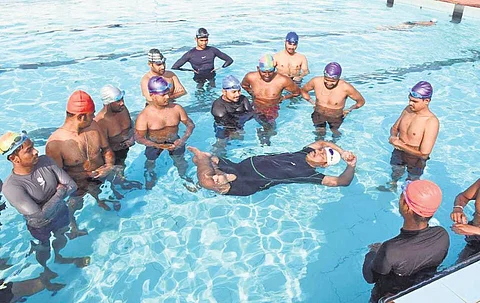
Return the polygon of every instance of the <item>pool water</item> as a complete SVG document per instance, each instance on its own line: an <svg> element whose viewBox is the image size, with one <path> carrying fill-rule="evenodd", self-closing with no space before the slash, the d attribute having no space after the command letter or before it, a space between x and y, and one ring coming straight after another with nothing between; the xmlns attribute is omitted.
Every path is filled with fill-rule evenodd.
<svg viewBox="0 0 480 303"><path fill-rule="evenodd" d="M49 132L63 123L66 100L75 89L83 89L92 95L99 111L101 86L110 83L126 90L125 102L131 112L137 113L145 106L138 83L148 69L146 53L151 48L159 48L167 58L167 69L185 52L194 46L194 33L198 27L206 27L210 33L210 45L218 47L236 61L232 66L217 73L217 85L228 73L240 78L254 69L261 54L282 51L284 35L295 30L300 36L298 51L308 56L311 76L320 75L328 62L337 61L342 65L344 78L355 86L366 99L366 106L350 114L341 128L343 135L337 143L345 149L353 151L359 159L355 179L348 188L329 188L307 184L281 185L248 197L221 196L205 190L193 194L187 190L168 156L163 153L157 161L158 183L151 191L139 190L126 193L119 212L107 212L96 206L93 199L87 195L84 208L77 213L77 221L90 235L71 240L62 252L64 256L92 256L91 264L82 270L70 265L47 264L60 276L53 281L67 286L55 294L45 291L28 298L30 302L367 302L371 286L362 279L361 268L368 244L386 240L398 234L402 222L397 205L398 193L380 192L375 188L389 180L391 146L388 142L389 130L407 103L408 89L422 79L432 83L435 92L430 107L440 120L440 133L423 177L439 184L443 191L443 203L431 223L449 228L454 197L479 177L480 147L476 143L480 132L478 90L480 51L479 20L466 19L459 24L450 23L446 13L397 4L388 9L383 1L304 1L298 6L282 1L238 1L227 3L209 0L200 2L180 1L169 3L153 1L27 1L2 3L0 74L1 131L26 129L33 135L41 153ZM298 150L315 140L310 115L313 108L306 102L283 102L277 124L277 135L272 137L270 146L261 145L256 135L259 125L253 120L247 123L243 140L231 141L227 148L228 158L235 161L252 155ZM11 206L1 213L0 255L14 265L0 274L9 281L18 281L38 276L42 269L33 255L28 255L31 237L22 218ZM178 100L197 126L187 144L210 151L215 140L209 106L222 92L219 88L198 92L189 72L177 72L189 94ZM134 145L127 159L126 177L143 182L144 146ZM380 30L376 27L432 18L440 20L436 26L402 31ZM464 244L463 238L450 232L451 247L442 267L452 266ZM0 177L4 180L11 170L11 164L1 158ZM339 174L344 168L344 164L326 170L327 174ZM189 153L189 175L196 176ZM473 213L473 204L466 211Z"/></svg>

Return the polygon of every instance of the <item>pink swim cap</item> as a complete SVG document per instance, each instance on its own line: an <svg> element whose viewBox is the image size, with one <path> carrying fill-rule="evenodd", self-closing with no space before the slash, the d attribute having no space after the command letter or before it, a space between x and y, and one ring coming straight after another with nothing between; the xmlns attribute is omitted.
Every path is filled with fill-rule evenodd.
<svg viewBox="0 0 480 303"><path fill-rule="evenodd" d="M420 216L427 218L432 217L440 205L442 198L442 193L440 188L434 183L430 181L426 180L418 180L414 181L407 181L403 187L402 185L405 200L410 209Z"/></svg>
<svg viewBox="0 0 480 303"><path fill-rule="evenodd" d="M70 96L68 101L67 104L67 112L68 112L72 114L83 114L94 113L95 111L95 106L93 101L89 94L81 90L77 90Z"/></svg>

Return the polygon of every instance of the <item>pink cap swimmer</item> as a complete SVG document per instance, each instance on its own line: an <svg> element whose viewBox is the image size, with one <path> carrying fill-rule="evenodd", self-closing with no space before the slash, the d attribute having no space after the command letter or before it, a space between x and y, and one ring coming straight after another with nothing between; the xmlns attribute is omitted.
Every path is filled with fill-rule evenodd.
<svg viewBox="0 0 480 303"><path fill-rule="evenodd" d="M417 180L415 181L407 181L402 187L403 192L406 204L408 205L410 209L420 216L427 218L432 217L440 205L442 198L442 193L440 188L434 183L430 181L426 180Z"/></svg>

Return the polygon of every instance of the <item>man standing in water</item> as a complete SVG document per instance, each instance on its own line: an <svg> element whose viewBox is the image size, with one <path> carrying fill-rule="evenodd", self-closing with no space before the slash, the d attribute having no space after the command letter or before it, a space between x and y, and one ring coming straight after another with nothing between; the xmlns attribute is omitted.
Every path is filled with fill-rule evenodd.
<svg viewBox="0 0 480 303"><path fill-rule="evenodd" d="M151 70L145 74L142 78L141 83L141 87L142 93L146 100L148 105L152 101L148 90L148 82L151 77L156 76L162 76L171 86L171 91L170 100L171 102L187 93L185 89L176 75L176 74L171 71L166 70L166 59L163 55L159 50L154 48L148 52L148 64Z"/></svg>
<svg viewBox="0 0 480 303"><path fill-rule="evenodd" d="M285 39L285 49L281 51L274 55L274 59L278 73L289 77L300 87L304 77L309 74L308 63L306 56L295 51L297 50L299 38L295 32L289 32Z"/></svg>
<svg viewBox="0 0 480 303"><path fill-rule="evenodd" d="M392 180L390 183L390 189L380 185L379 190L396 190L397 181L404 175L406 165L408 174L407 180L418 180L423 173L426 163L433 148L439 131L439 121L435 115L430 111L429 106L433 92L431 84L425 81L419 81L411 90L409 96L409 104L402 112L400 116L390 130L390 135L389 142L394 148L390 162L392 166Z"/></svg>
<svg viewBox="0 0 480 303"><path fill-rule="evenodd" d="M109 144L115 155L115 164L120 168L112 183L114 183L118 180L121 187L125 189L129 189L133 187L141 188L141 183L134 181L127 181L124 177L125 161L130 147L135 144L134 133L134 129L128 109L126 108L124 99L125 91L122 91L118 88L111 85L106 85L101 90L101 95L104 106L100 112L96 115L94 119L98 124L104 135L107 139Z"/></svg>
<svg viewBox="0 0 480 303"><path fill-rule="evenodd" d="M325 66L323 77L315 77L302 87L302 94L303 98L312 103L311 98L307 92L314 90L316 99L314 112L312 114L312 120L319 138L322 139L326 133L326 124L328 123L334 138L338 138L341 134L339 129L344 120L345 116L353 110L361 107L365 104L365 100L361 94L349 83L340 79L342 71L341 65L336 62L331 62ZM346 110L344 110L348 96L356 102L356 103Z"/></svg>
<svg viewBox="0 0 480 303"><path fill-rule="evenodd" d="M94 120L95 105L90 95L81 90L77 90L70 97L67 103L66 118L64 124L51 135L48 140L46 146L46 154L54 160L59 167L64 169L75 181L79 188L69 201L71 209L70 214L71 216L70 221L74 223L71 229L71 238L87 233L84 231L77 231L75 222L74 211L83 208L83 196L87 193L91 194L97 201L98 205L106 210L112 209L104 203L106 202L99 199L101 180L107 176L111 171L114 165L115 157L100 127ZM114 201L114 209L118 210L121 203Z"/></svg>
<svg viewBox="0 0 480 303"><path fill-rule="evenodd" d="M40 241L39 245L32 244L35 251L37 260L44 268L46 273L50 272L46 264L50 256L50 238L52 232L55 238L53 242L56 263L74 263L79 267L83 267L89 264L90 257L65 258L58 253L65 247L67 240L65 234L68 230L69 218L69 210L64 200L68 196L77 190L77 186L70 176L63 170L58 167L52 159L46 156L38 156L38 151L34 148L34 144L25 132L20 133L8 132L0 138L0 151L13 165L12 173L8 176L3 187L3 193L12 206L25 217L28 229L32 236Z"/></svg>
<svg viewBox="0 0 480 303"><path fill-rule="evenodd" d="M221 68L225 68L229 66L233 63L233 59L216 48L208 46L209 32L204 28L199 28L197 31L195 40L197 45L182 56L171 68L175 70L193 71L194 75L193 79L197 84L197 88L202 88L205 82L208 80L211 87L215 87L215 79L216 71L220 68L215 68L214 63L215 58L218 57L225 61ZM186 69L181 67L189 61L193 69Z"/></svg>
<svg viewBox="0 0 480 303"><path fill-rule="evenodd" d="M299 87L289 78L276 72L273 57L267 54L259 58L259 64L256 71L247 73L243 79L241 85L252 97L256 120L263 126L263 130L257 129L260 141L264 144L270 145L270 138L275 132L275 119L279 116L278 112L280 108L279 104L284 100L298 96L301 93ZM282 97L283 90L287 90L291 93Z"/></svg>
<svg viewBox="0 0 480 303"><path fill-rule="evenodd" d="M152 189L156 181L155 162L161 153L166 149L172 158L181 178L188 180L186 173L188 165L184 157L185 147L185 143L192 133L195 126L193 122L188 116L184 109L180 105L173 103L169 103L169 96L170 88L167 81L161 77L154 76L150 79L148 83L149 92L152 99L152 104L144 108L137 118L135 126L135 138L138 143L146 146L145 154L147 158L146 167L146 189ZM186 126L186 130L182 138L178 137L178 128L181 121Z"/></svg>

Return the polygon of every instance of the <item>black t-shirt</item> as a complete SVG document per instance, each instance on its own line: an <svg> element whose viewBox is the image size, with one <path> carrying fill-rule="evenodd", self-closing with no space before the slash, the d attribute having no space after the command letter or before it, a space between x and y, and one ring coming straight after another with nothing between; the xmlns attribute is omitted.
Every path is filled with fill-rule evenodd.
<svg viewBox="0 0 480 303"><path fill-rule="evenodd" d="M435 227L428 227L422 230L410 231L402 229L399 235L383 243L377 252L370 252L365 256L364 273L370 271L376 284L372 294L373 301L377 300L388 293L394 294L430 277L433 276L437 268L446 257L450 245L448 233L443 227L437 226Z"/></svg>
<svg viewBox="0 0 480 303"><path fill-rule="evenodd" d="M176 70L180 69L185 63L189 62L194 70L201 74L201 75L210 74L214 67L214 61L215 57L218 57L226 62L221 66L225 68L233 63L233 59L221 51L214 47L207 46L204 50L200 50L193 48L183 55L178 61L173 64L172 69Z"/></svg>
<svg viewBox="0 0 480 303"><path fill-rule="evenodd" d="M229 183L231 187L227 195L247 196L275 185L285 183L312 183L321 184L325 175L318 172L306 162L306 155L314 149L306 147L298 152L256 156L248 158L239 163L234 163L228 160L221 158L218 166L223 172L237 175L237 179Z"/></svg>
<svg viewBox="0 0 480 303"><path fill-rule="evenodd" d="M215 100L212 105L211 112L214 117L216 124L224 126L228 128L239 129L243 128L243 124L252 116L253 109L247 97L241 95L238 102L227 102L221 97Z"/></svg>

